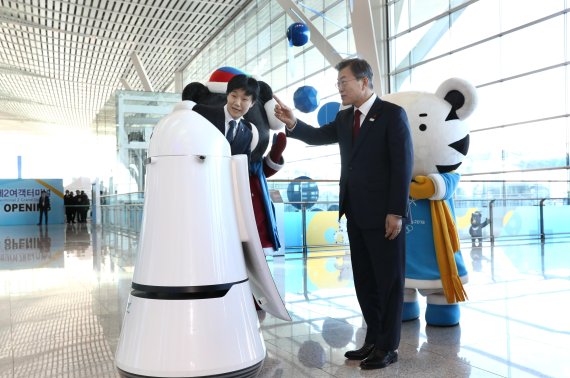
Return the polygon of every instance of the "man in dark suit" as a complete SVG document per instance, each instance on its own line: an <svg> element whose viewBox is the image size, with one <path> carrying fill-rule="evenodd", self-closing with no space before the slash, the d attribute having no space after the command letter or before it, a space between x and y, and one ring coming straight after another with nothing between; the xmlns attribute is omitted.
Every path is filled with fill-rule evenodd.
<svg viewBox="0 0 570 378"><path fill-rule="evenodd" d="M74 200L74 196L73 191L66 190L64 197L64 204L66 216L66 222L69 224L74 223L74 216L73 218L74 211L73 204Z"/></svg>
<svg viewBox="0 0 570 378"><path fill-rule="evenodd" d="M256 79L242 74L234 76L228 83L226 93L227 97L227 101L226 105L222 107L197 104L192 109L202 115L218 128L223 133L230 144L232 155L240 154L244 154L248 155L248 161L251 151L251 143L253 138L252 125L242 118L255 103L259 94L259 85ZM182 100L187 100L183 92Z"/></svg>
<svg viewBox="0 0 570 378"><path fill-rule="evenodd" d="M48 222L48 213L51 209L50 200L48 195L46 191L45 190L41 190L41 194L38 202L39 216L39 221L38 225L41 225L42 221L43 215L45 215L45 223L47 226Z"/></svg>
<svg viewBox="0 0 570 378"><path fill-rule="evenodd" d="M276 98L275 116L287 125L287 135L313 145L339 143L341 166L339 203L339 217L346 214L356 295L368 328L364 345L359 349L346 352L345 358L361 361L360 366L364 370L382 368L398 360L404 285L405 253L405 234L400 233L408 212L409 187L412 176L413 156L412 141L407 116L401 107L379 99L373 91L371 66L363 59L347 59L337 64L338 75L337 86L344 106L353 105L339 112L334 121L319 128L314 128L297 119L292 110Z"/></svg>

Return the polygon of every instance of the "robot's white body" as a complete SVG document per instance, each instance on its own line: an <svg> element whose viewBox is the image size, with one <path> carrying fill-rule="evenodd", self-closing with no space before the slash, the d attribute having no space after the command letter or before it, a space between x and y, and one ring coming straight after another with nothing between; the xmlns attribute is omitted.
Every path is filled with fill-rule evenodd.
<svg viewBox="0 0 570 378"><path fill-rule="evenodd" d="M245 155L231 156L230 147L223 135L203 117L190 110L191 105L182 102L155 127L149 148L145 200L142 226L131 292L128 302L116 355L116 365L124 377L190 377L227 375L243 377L255 377L261 368L266 352L252 295L252 290L259 305L275 316L290 320L270 274L256 230L249 190L247 161Z"/></svg>

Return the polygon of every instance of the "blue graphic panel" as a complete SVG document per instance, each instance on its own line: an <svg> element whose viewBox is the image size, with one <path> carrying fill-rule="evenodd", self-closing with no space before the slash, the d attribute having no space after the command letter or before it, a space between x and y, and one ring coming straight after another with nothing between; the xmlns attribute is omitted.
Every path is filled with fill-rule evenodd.
<svg viewBox="0 0 570 378"><path fill-rule="evenodd" d="M51 209L48 216L49 224L62 224L64 220L63 185L63 179L0 179L0 225L14 225L37 224L39 219L39 212L38 205L41 191L44 190L49 194Z"/></svg>

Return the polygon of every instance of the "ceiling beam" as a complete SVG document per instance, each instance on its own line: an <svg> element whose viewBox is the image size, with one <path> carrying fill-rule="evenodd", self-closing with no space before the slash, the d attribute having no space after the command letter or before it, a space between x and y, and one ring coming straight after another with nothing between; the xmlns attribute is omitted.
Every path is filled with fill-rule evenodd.
<svg viewBox="0 0 570 378"><path fill-rule="evenodd" d="M214 12L197 12L193 3L197 1L185 1L188 5L187 10L171 8L163 8L163 5L134 4L132 0L118 1L120 0L114 0L112 4L123 4L127 6L137 6L141 9L151 9L157 11L169 11L176 12L177 15L183 15L187 17L192 17L199 15L214 17L224 20L227 16L227 15ZM107 13L129 16L133 16L133 14L128 12L114 11L110 9L111 5L109 4L104 8L87 5L79 5L76 0L70 1L60 1L58 3L72 7L82 7ZM38 9L44 11L46 10L55 13L68 14L64 11L60 12L58 10L31 4L27 1L12 0L11 3L18 5L23 9ZM235 8L235 5L231 4L225 4L217 2L205 1L200 1L200 3L206 3L209 5L223 6L227 8ZM136 14L137 18L142 16ZM19 13L23 13L20 10Z"/></svg>
<svg viewBox="0 0 570 378"><path fill-rule="evenodd" d="M5 22L7 27L0 26L8 32L15 29L10 25L17 25L43 31L50 31L54 33L64 35L79 36L88 39L95 37L100 40L121 43L129 43L130 41L125 38L114 38L103 36L99 32L113 34L113 33L125 36L135 36L140 38L145 37L157 37L165 41L185 44L192 43L199 45L202 41L202 35L198 33L188 33L181 31L173 31L171 32L182 36L179 38L165 37L161 35L159 37L151 31L146 31L144 27L127 26L133 30L126 31L118 29L101 28L87 25L82 26L84 29L98 32L97 35L90 33L80 32L54 27L50 27L13 17L0 14L0 21ZM174 44L170 45L162 44L168 48L186 48L179 45L181 44ZM44 34L32 32L27 30L19 30L23 33L36 34L45 37ZM137 42L137 44L152 46L157 43L149 43ZM138 28L144 32L139 35L138 31L133 31ZM218 28L209 24L208 27L218 30ZM67 23L63 23L70 26L77 26ZM119 27L125 26L124 24L120 24Z"/></svg>
<svg viewBox="0 0 570 378"><path fill-rule="evenodd" d="M127 90L131 91L132 89L127 79L123 77L120 80L122 84L125 89L126 90Z"/></svg>
<svg viewBox="0 0 570 378"><path fill-rule="evenodd" d="M376 37L377 34L374 25L370 0L359 0L353 2L351 12L350 10L351 21L356 49L358 56L369 63L373 72L373 85L377 94L380 95L385 94L387 89L382 84L382 79L383 75L387 75L386 71L388 66L385 54L381 57L378 50L378 43ZM381 23L378 26L378 31L385 35L386 24ZM381 14L383 14L384 7L380 7ZM383 16L382 21L386 20Z"/></svg>
<svg viewBox="0 0 570 378"><path fill-rule="evenodd" d="M139 78L144 89L148 92L153 92L154 90L152 85L149 80L145 69L136 52L133 51L130 55L131 60Z"/></svg>

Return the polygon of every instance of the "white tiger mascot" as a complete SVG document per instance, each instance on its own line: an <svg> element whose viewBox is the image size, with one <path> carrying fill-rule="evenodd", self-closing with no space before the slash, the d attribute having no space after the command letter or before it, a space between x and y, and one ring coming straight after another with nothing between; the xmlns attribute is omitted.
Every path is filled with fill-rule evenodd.
<svg viewBox="0 0 570 378"><path fill-rule="evenodd" d="M455 219L453 197L461 176L455 171L459 167L467 153L469 145L469 128L465 121L473 112L477 103L476 89L463 79L451 78L442 83L435 93L413 92L403 92L385 95L381 98L405 108L409 120L414 147L414 162L413 177L410 189L410 222L406 226L406 275L403 321L417 319L420 314L417 291L428 299L425 317L427 324L437 326L451 326L459 324L460 312L458 303L467 299L463 286L468 280L468 276L460 249Z"/></svg>

